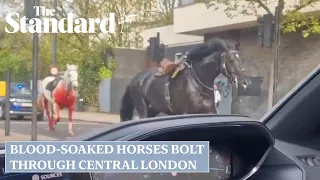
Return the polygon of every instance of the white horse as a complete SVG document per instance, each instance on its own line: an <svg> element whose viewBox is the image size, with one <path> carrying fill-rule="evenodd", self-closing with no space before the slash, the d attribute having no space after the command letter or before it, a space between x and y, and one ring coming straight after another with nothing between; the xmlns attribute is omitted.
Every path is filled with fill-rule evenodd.
<svg viewBox="0 0 320 180"><path fill-rule="evenodd" d="M47 77L43 79L41 89L39 93L38 100L38 104L40 108L44 109L49 120L49 129L54 132L54 124L57 124L60 120L60 116L59 111L64 108L68 108L68 131L70 136L74 136L73 127L72 116L76 99L76 91L78 87L78 78L77 65L71 65L67 64L67 69L64 73L63 77L59 78L52 76ZM54 112L51 112L52 108Z"/></svg>

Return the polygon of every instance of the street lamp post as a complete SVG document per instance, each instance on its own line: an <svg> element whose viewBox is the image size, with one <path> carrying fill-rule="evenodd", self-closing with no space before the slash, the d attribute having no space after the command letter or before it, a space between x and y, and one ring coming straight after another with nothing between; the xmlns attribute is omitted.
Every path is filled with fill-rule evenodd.
<svg viewBox="0 0 320 180"><path fill-rule="evenodd" d="M57 67L57 33L53 33L52 48L52 67ZM57 0L53 0L53 9L55 9L55 14L53 18L57 18ZM54 112L53 107L54 106L51 106L51 110L52 114Z"/></svg>
<svg viewBox="0 0 320 180"><path fill-rule="evenodd" d="M33 36L33 50L32 57L33 55L32 66L33 75L32 82L32 105L33 103L32 110L32 126L31 140L33 141L37 141L37 114L38 110L37 101L38 77L38 70L39 46L39 38L38 33L34 33ZM40 0L34 0L35 2L35 6L39 6L40 4Z"/></svg>
<svg viewBox="0 0 320 180"><path fill-rule="evenodd" d="M52 46L53 50L52 48L52 64L53 66L57 66L57 33L53 33L53 37ZM54 16L54 18L57 18L57 0L53 0L53 9L55 9L55 13L56 12Z"/></svg>
<svg viewBox="0 0 320 180"><path fill-rule="evenodd" d="M5 112L5 136L10 136L10 109L11 105L10 100L10 90L11 78L10 73L11 73L9 69L8 69L6 73L6 94L5 107L4 111L1 112Z"/></svg>

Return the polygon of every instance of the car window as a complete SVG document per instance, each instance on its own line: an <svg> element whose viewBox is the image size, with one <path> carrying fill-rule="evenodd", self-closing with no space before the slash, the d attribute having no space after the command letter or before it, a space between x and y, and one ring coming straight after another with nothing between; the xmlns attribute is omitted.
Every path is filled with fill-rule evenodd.
<svg viewBox="0 0 320 180"><path fill-rule="evenodd" d="M25 87L14 87L16 88L11 87L11 94L14 95L30 95L32 94L31 90Z"/></svg>

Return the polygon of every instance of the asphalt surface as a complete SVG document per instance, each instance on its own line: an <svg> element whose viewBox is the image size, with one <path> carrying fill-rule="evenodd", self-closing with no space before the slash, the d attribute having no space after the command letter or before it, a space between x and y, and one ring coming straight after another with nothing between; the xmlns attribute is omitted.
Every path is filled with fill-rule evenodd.
<svg viewBox="0 0 320 180"><path fill-rule="evenodd" d="M42 137L37 139L39 140L46 140L45 137L48 137L53 138L56 140L68 140L68 122L66 119L62 119L55 127L55 131L49 131L48 124L47 120L42 121L38 121L37 130L39 135ZM94 132L96 129L100 129L104 127L110 126L110 124L106 124L93 122L80 121L74 120L73 122L74 137L82 135L90 132ZM18 133L24 136L24 135L30 137L31 137L31 120L29 119L22 120L12 119L10 124L12 133ZM4 133L5 127L5 122L4 120L0 120L0 128Z"/></svg>

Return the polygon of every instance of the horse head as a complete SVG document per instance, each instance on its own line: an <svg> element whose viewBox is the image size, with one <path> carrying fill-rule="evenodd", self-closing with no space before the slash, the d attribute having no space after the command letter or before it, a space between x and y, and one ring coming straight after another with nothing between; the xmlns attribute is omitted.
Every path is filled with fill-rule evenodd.
<svg viewBox="0 0 320 180"><path fill-rule="evenodd" d="M70 87L70 85L73 90L77 90L78 86L78 74L77 69L78 71L78 66L76 65L70 64L72 65L67 64L67 69L64 74L64 79L67 85L66 87Z"/></svg>
<svg viewBox="0 0 320 180"><path fill-rule="evenodd" d="M239 51L235 50L223 40L219 38L214 38L207 43L201 45L197 48L189 52L188 57L187 56L189 62L199 62L203 65L202 67L206 68L210 68L210 71L214 71L213 69L217 70L214 75L215 76L221 73L237 86L242 85L245 89L250 83L250 81L244 73L244 63L239 54ZM217 67L218 63L221 65ZM239 49L239 47L236 48Z"/></svg>
<svg viewBox="0 0 320 180"><path fill-rule="evenodd" d="M233 83L238 87L240 84L244 89L251 83L250 80L245 74L244 62L239 53L239 51L230 49L225 51L221 54L221 70L222 74L228 78Z"/></svg>

